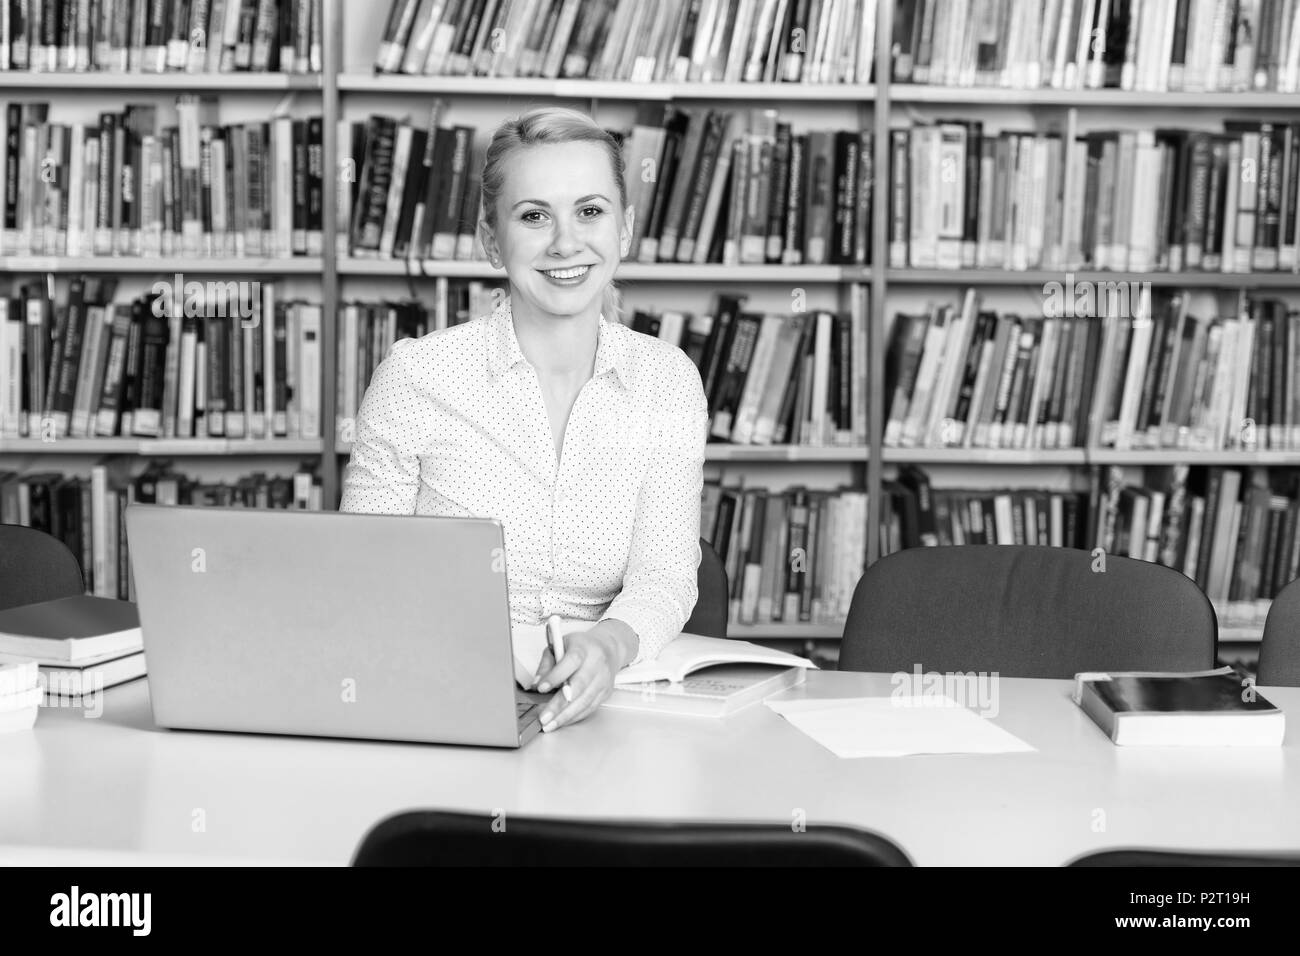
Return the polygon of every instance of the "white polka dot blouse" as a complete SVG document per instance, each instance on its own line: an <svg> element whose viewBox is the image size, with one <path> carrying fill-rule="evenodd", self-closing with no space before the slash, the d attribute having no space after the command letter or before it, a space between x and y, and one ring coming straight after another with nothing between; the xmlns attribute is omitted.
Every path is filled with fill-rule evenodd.
<svg viewBox="0 0 1300 956"><path fill-rule="evenodd" d="M589 621L616 619L628 624L640 639L636 662L652 658L682 630L698 598L700 506L707 427L707 402L698 370L680 348L601 317L593 377L581 389L568 419L559 461L538 377L518 345L508 296L491 314L414 339L398 340L375 372L359 408L354 446L344 477L342 512L492 517L503 522L512 622L538 624L551 614Z"/></svg>

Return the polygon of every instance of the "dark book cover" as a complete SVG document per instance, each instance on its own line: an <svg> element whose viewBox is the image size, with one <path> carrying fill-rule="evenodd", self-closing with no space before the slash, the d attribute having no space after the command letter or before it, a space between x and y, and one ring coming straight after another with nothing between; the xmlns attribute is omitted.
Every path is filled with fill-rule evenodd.
<svg viewBox="0 0 1300 956"><path fill-rule="evenodd" d="M1246 693L1242 676L1228 667L1214 671L1182 675L1164 674L1111 674L1108 678L1082 681L1108 710L1117 714L1238 714L1243 715L1277 713L1279 709L1257 692Z"/></svg>
<svg viewBox="0 0 1300 956"><path fill-rule="evenodd" d="M354 216L352 239L353 254L378 254L392 171L396 136L396 120L389 116L373 115L368 120L365 139L366 152L361 174L361 188L358 208Z"/></svg>
<svg viewBox="0 0 1300 956"><path fill-rule="evenodd" d="M392 257L396 259L406 259L411 249L412 240L418 241L418 235L412 235L417 206L424 202L427 179L432 164L426 164L426 150L430 131L422 129L412 129L409 155L406 167L406 176L402 191L402 208L396 224Z"/></svg>

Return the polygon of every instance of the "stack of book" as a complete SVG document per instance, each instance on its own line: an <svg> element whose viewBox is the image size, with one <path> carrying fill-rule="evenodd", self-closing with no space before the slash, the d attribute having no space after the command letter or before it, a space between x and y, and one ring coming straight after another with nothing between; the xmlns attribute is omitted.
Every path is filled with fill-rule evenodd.
<svg viewBox="0 0 1300 956"><path fill-rule="evenodd" d="M1105 88L1145 91L1300 91L1300 7L1292 0L898 0L892 42L894 80L903 83L1016 88L1098 89Z"/></svg>
<svg viewBox="0 0 1300 956"><path fill-rule="evenodd" d="M867 512L867 494L857 489L812 490L799 486L781 492L723 484L713 477L704 482L701 506L701 536L710 542L726 567L730 589L730 620L740 624L795 623L843 624L855 587L865 568Z"/></svg>
<svg viewBox="0 0 1300 956"><path fill-rule="evenodd" d="M22 285L17 296L0 297L0 438L31 437L53 442L65 437L226 438L321 438L321 305L283 299L275 282L186 279L180 274L155 282L152 291L128 303L111 301L116 280L73 275L68 284L66 302L55 303L52 283Z"/></svg>
<svg viewBox="0 0 1300 956"><path fill-rule="evenodd" d="M128 104L122 112L102 112L96 125L51 122L48 103L8 103L3 113L5 205L3 253L8 255L246 257L321 256L324 177L321 117L272 116L267 121L225 125L216 122L216 100L186 94L176 99L174 123L166 123L155 104Z"/></svg>
<svg viewBox="0 0 1300 956"><path fill-rule="evenodd" d="M19 0L8 4L0 23L0 70L43 72L221 73L242 72L320 73L323 65L321 0L46 0Z"/></svg>
<svg viewBox="0 0 1300 956"><path fill-rule="evenodd" d="M145 658L138 614L134 603L88 595L76 595L0 611L0 663L34 661L39 667L39 678L47 705L57 698L81 699L145 674Z"/></svg>
<svg viewBox="0 0 1300 956"><path fill-rule="evenodd" d="M375 63L375 72L388 73L580 78L628 81L866 83L871 79L875 44L876 0L827 0L811 4L794 0L672 0L651 4L628 0L393 0Z"/></svg>
<svg viewBox="0 0 1300 956"><path fill-rule="evenodd" d="M34 725L40 704L42 693L38 677L38 666L35 660L19 659L8 661L0 660L0 733L28 729Z"/></svg>
<svg viewBox="0 0 1300 956"><path fill-rule="evenodd" d="M165 504L322 510L322 489L313 465L304 465L292 475L268 475L260 471L233 481L198 481L175 471L167 462L155 461L138 476L129 475L130 458L120 458L91 466L89 478L48 471L18 473L0 469L0 523L22 525L44 531L64 542L79 561L88 592L105 598L134 599L123 512L133 502Z"/></svg>
<svg viewBox="0 0 1300 956"><path fill-rule="evenodd" d="M890 131L890 266L896 268L1047 270L1192 271L1227 273L1298 270L1297 231L1300 218L1300 123L1238 120L1226 121L1224 133L1170 128L1088 132L1066 143L1059 132L985 132L979 119L917 123Z"/></svg>

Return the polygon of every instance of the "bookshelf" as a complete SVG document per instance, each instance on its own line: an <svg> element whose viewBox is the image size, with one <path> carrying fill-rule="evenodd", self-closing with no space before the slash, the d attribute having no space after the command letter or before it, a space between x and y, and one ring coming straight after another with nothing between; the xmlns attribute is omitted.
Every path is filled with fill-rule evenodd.
<svg viewBox="0 0 1300 956"><path fill-rule="evenodd" d="M906 463L933 467L950 481L971 478L987 485L1048 479L1066 489L1101 468L1158 465L1300 467L1300 451L1175 451L1162 449L887 447L884 440L888 403L884 390L889 317L923 298L956 303L967 287L996 298L1062 281L1065 270L894 268L887 264L891 225L890 130L917 116L967 119L997 117L1004 128L1056 129L1069 141L1078 131L1105 123L1165 125L1170 115L1217 120L1248 115L1293 122L1298 94L1273 92L1166 92L1078 89L928 86L891 80L895 4L876 3L874 83L813 84L720 82L694 83L495 77L375 75L371 69L388 2L373 7L322 0L323 42L321 75L0 74L0 87L14 97L32 93L169 92L180 90L273 100L276 95L320 97L325 162L337 156L337 121L373 112L418 113L434 97L444 98L453 112L469 111L481 139L499 118L540 102L581 106L607 125L623 124L640 102L730 104L739 109L773 105L813 126L832 116L840 127L872 132L874 145L870 231L875 260L871 265L733 265L624 262L617 275L626 299L654 303L665 294L703 306L716 287L751 289L773 301L792 287L809 287L829 309L866 301L867 443L851 447L709 445L706 469L744 475L747 486L849 481L880 503L887 476ZM277 259L79 257L17 256L0 259L3 271L29 273L207 274L281 276L309 282L319 276L322 323L320 440L238 440L62 439L56 449L32 439L0 440L0 470L9 456L124 454L133 456L308 457L318 462L325 508L336 507L349 445L335 426L339 304L354 293L381 295L403 280L420 292L439 279L501 280L503 274L482 261L361 259L342 255L330 239L338 233L337 211L327 189L322 209L322 255ZM1081 283L1147 283L1155 290L1197 289L1220 295L1257 291L1289 297L1300 293L1300 275L1293 272L1148 272L1080 269L1071 274ZM736 625L736 636L758 639L834 640L840 632L834 624ZM866 523L866 561L881 555L881 508L871 507ZM1224 640L1258 641L1257 627L1224 625Z"/></svg>

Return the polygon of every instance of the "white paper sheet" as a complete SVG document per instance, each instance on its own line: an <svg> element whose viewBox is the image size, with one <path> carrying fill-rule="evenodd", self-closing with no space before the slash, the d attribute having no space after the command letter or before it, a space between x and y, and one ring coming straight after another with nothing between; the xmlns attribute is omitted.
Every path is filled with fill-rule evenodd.
<svg viewBox="0 0 1300 956"><path fill-rule="evenodd" d="M974 711L962 707L947 697L898 696L865 698L770 700L765 704L814 740L842 758L903 756L922 754L991 753L1032 752L1034 748Z"/></svg>

